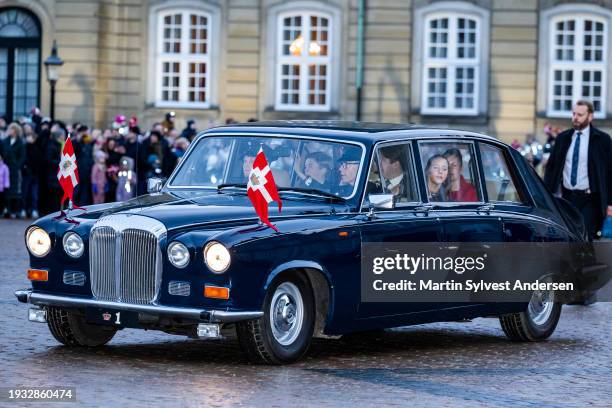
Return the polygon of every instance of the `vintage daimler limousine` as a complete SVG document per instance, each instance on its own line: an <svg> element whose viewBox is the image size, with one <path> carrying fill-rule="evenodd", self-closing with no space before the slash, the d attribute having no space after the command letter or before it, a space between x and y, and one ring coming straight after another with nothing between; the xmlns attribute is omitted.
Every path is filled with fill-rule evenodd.
<svg viewBox="0 0 612 408"><path fill-rule="evenodd" d="M562 310L554 292L535 292L529 303L443 304L362 302L360 294L360 249L363 242L548 241L586 242L581 217L566 203L551 196L529 165L516 151L492 137L467 132L403 125L315 121L256 123L216 128L200 133L168 181L149 180L150 194L127 202L89 206L86 211L72 210L68 220L55 214L37 220L27 229L25 238L30 257L31 288L15 292L19 301L30 304L29 320L47 323L52 335L66 346L102 346L112 339L116 331L125 327L157 330L199 338L217 338L233 331L246 354L255 361L278 364L294 361L305 354L312 337L338 336L346 333L439 321L450 321L485 316L499 316L503 330L512 341L538 341L552 335ZM282 212L271 202L270 217L278 232L260 222L247 196L247 180L258 149L263 148L282 200ZM579 279L579 291L589 292L602 284Z"/></svg>

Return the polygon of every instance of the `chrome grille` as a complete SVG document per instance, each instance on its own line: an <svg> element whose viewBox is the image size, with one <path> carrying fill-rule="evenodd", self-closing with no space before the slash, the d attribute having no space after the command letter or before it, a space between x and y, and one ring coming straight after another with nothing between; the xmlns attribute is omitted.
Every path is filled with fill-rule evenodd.
<svg viewBox="0 0 612 408"><path fill-rule="evenodd" d="M120 263L120 289L121 301L129 303L147 303L152 301L156 294L156 278L155 273L157 242L155 236L151 233L146 231L134 229L128 229L122 232L122 239Z"/></svg>
<svg viewBox="0 0 612 408"><path fill-rule="evenodd" d="M83 272L69 271L65 271L63 275L63 283L67 285L78 286L84 286L85 282L85 275Z"/></svg>
<svg viewBox="0 0 612 408"><path fill-rule="evenodd" d="M168 290L169 294L179 296L189 296L190 294L190 284L189 282L179 281L170 281L168 286Z"/></svg>
<svg viewBox="0 0 612 408"><path fill-rule="evenodd" d="M98 299L103 300L118 300L117 286L116 261L115 263L116 250L117 232L110 227L100 227L95 229L90 236L90 263L91 285L93 295Z"/></svg>
<svg viewBox="0 0 612 408"><path fill-rule="evenodd" d="M165 227L157 221L150 218L136 215L120 214L102 218L94 225L90 238L90 268L92 293L96 299L138 304L152 303L156 300L161 279L162 262L159 241L166 231Z"/></svg>

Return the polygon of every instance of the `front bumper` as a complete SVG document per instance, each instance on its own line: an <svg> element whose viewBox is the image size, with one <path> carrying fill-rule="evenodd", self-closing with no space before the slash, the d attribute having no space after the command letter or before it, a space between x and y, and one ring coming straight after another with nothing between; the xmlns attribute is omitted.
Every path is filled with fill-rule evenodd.
<svg viewBox="0 0 612 408"><path fill-rule="evenodd" d="M263 316L263 311L230 311L166 306L150 304L146 305L121 303L121 302L106 301L84 298L62 296L33 292L32 289L16 290L15 295L20 302L24 303L28 303L39 306L50 306L80 308L85 307L107 308L117 310L121 310L145 313L153 315L160 315L193 319L198 321L220 323L229 323L246 320L256 319Z"/></svg>

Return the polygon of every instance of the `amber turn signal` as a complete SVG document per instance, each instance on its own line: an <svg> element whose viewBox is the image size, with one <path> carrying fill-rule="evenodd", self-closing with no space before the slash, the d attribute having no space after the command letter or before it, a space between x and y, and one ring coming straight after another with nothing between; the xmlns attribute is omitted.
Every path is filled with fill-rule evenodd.
<svg viewBox="0 0 612 408"><path fill-rule="evenodd" d="M206 285L204 289L204 296L210 298L225 299L229 299L229 288L223 287L210 286Z"/></svg>
<svg viewBox="0 0 612 408"><path fill-rule="evenodd" d="M48 281L48 271L46 270L32 269L28 269L28 279L32 281Z"/></svg>

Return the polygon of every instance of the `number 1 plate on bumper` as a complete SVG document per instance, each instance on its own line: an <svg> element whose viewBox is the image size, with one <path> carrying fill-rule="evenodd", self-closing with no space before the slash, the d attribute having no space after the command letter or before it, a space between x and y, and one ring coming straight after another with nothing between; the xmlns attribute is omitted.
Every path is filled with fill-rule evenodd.
<svg viewBox="0 0 612 408"><path fill-rule="evenodd" d="M138 312L109 309L87 308L86 311L86 320L88 323L113 326L139 328Z"/></svg>

